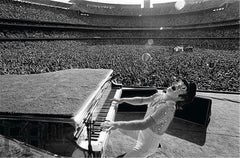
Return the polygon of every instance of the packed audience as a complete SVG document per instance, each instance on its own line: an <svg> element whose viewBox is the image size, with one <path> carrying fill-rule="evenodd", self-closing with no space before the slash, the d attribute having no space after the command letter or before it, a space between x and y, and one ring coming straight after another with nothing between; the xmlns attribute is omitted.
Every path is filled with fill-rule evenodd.
<svg viewBox="0 0 240 158"><path fill-rule="evenodd" d="M42 30L44 29L39 29L33 28L35 29L23 28L9 29L8 25L4 28L3 26L0 32L0 38L63 38L94 37L110 37L112 38L117 37L132 38L130 37L139 38L194 38L238 38L240 34L239 33L239 26L225 26L224 28L220 27L209 28L187 29L180 30L176 29L150 30L141 31L137 30L110 30L112 29L105 30L101 30L95 29L97 30L85 29L78 30L70 29L48 29Z"/></svg>
<svg viewBox="0 0 240 158"><path fill-rule="evenodd" d="M102 45L95 43L89 43L89 41L78 41L39 41L25 42L21 41L17 42L0 42L1 56L1 65L0 70L2 75L11 74L30 74L43 73L67 69L76 68L110 69L113 69L115 74L121 74L117 81L125 86L139 86L162 87L166 87L170 81L172 81L174 76L177 77L186 78L195 81L198 85L198 89L203 90L232 91L239 91L239 81L240 77L239 68L239 51L200 49L194 48L194 52L175 52L171 51L171 47L165 46L155 46L148 42L144 45L116 45L111 43ZM153 59L148 63L143 62L141 56L146 52L150 53Z"/></svg>
<svg viewBox="0 0 240 158"><path fill-rule="evenodd" d="M89 14L83 14L79 11L63 9L32 4L18 2L11 0L4 0L0 2L0 18L33 20L40 21L58 22L62 23L83 24L100 26L123 27L147 27L151 28L153 27L157 28L164 27L183 26L190 25L203 24L207 24L215 22L221 22L230 20L239 19L239 5L237 1L226 6L224 10L218 11L206 10L199 12L192 12L181 14L174 14L165 16L113 16Z"/></svg>
<svg viewBox="0 0 240 158"><path fill-rule="evenodd" d="M12 0L1 0L0 3L0 18L13 19L33 20L38 21L58 22L65 23L85 24L87 24L79 18L79 14L75 11L71 11L64 9L52 7L39 5L35 4L27 3L20 2Z"/></svg>
<svg viewBox="0 0 240 158"><path fill-rule="evenodd" d="M167 30L147 30L143 31L133 30L114 30L82 29L78 30L70 29L37 29L22 28L17 28L13 29L8 27L2 27L2 30L0 30L0 39L3 40L21 39L22 40L28 39L29 40L46 40L46 39L50 40L54 39L61 40L81 40L85 39L92 40L92 43L97 44L109 44L109 42L115 44L132 44L145 45L146 40L152 39L154 45L176 46L179 45L190 45L199 48L215 49L230 50L239 50L239 25L232 25L234 26L217 27L211 28L191 29L177 30L179 29Z"/></svg>
<svg viewBox="0 0 240 158"><path fill-rule="evenodd" d="M27 28L17 29L1 28L0 33L0 39L42 38L44 40L28 41L22 41L0 42L0 71L1 75L12 74L19 74L17 75L44 73L74 68L113 69L115 74L121 74L117 81L125 86L138 86L165 87L176 77L186 78L195 81L198 85L198 90L239 91L239 81L240 77L239 68L239 32L238 25L233 25L227 22L235 21L239 20L238 5L229 4L224 10L214 12L211 10L201 12L163 16L120 16L107 16L83 14L78 11L64 9L19 2L11 0L4 0L0 2L0 18L11 19L17 19L74 24L104 26L111 26L112 28L107 30L96 29L74 30L48 30L38 29L33 30ZM194 52L174 52L172 48L179 45L189 46L194 46ZM159 30L121 30L116 28L111 30L113 27L132 27L159 28ZM147 63L141 60L142 53L150 53L152 57L151 61ZM225 27L205 28L207 24L221 25L222 20ZM195 29L183 28L190 26L200 26L200 29ZM56 38L56 41L52 40L47 41L46 38ZM76 38L84 38L87 37L87 39L76 40Z"/></svg>

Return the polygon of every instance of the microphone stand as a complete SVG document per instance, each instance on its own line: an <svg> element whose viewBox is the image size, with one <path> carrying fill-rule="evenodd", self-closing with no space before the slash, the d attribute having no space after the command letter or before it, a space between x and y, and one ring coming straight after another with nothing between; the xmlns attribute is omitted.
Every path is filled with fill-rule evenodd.
<svg viewBox="0 0 240 158"><path fill-rule="evenodd" d="M94 132L94 126L93 126L95 122L95 121L92 120L92 113L89 113L87 117L85 118L83 123L84 123L87 128L87 132L88 146L88 157L90 158L95 156L95 152L94 154L91 143L91 137L92 133ZM120 75L118 74L111 77L111 78L106 81L106 82L111 81ZM93 130L93 132L91 131Z"/></svg>
<svg viewBox="0 0 240 158"><path fill-rule="evenodd" d="M92 149L91 141L92 127L92 126L94 123L92 120L92 114L89 114L91 115L87 118L89 119L85 119L84 122L87 128L87 132L88 142L88 157L93 157L94 155L94 153Z"/></svg>

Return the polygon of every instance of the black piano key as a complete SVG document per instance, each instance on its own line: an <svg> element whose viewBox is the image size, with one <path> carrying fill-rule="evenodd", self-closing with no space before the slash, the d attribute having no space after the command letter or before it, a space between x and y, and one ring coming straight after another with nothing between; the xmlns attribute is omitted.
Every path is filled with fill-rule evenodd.
<svg viewBox="0 0 240 158"><path fill-rule="evenodd" d="M106 100L104 104L104 105L108 105L111 104L111 101L108 101L110 99L108 98L107 97L107 102Z"/></svg>
<svg viewBox="0 0 240 158"><path fill-rule="evenodd" d="M117 89L112 89L105 102L101 108L100 110L99 108L99 114L97 116L93 125L93 131L91 139L93 141L97 141L97 139L102 131L102 127L101 126L102 122L106 121L106 117L109 111L109 109L111 105L112 101L109 100L113 98L115 94Z"/></svg>
<svg viewBox="0 0 240 158"><path fill-rule="evenodd" d="M102 127L98 126L93 125L95 126L93 128L96 130L102 130Z"/></svg>
<svg viewBox="0 0 240 158"><path fill-rule="evenodd" d="M111 105L111 102L105 102L103 106L107 106Z"/></svg>
<svg viewBox="0 0 240 158"><path fill-rule="evenodd" d="M107 114L109 113L107 112L99 112L98 116L108 115Z"/></svg>
<svg viewBox="0 0 240 158"><path fill-rule="evenodd" d="M91 134L101 135L99 134L103 131L101 130L102 131L99 130L97 131Z"/></svg>
<svg viewBox="0 0 240 158"><path fill-rule="evenodd" d="M100 136L98 135L93 134L92 133L91 138L95 139L93 138L98 138Z"/></svg>
<svg viewBox="0 0 240 158"><path fill-rule="evenodd" d="M98 118L94 121L97 122L104 122L106 119L106 117L96 117Z"/></svg>
<svg viewBox="0 0 240 158"><path fill-rule="evenodd" d="M100 122L98 121L93 124L96 126L101 126L101 125L103 122L104 121Z"/></svg>
<svg viewBox="0 0 240 158"><path fill-rule="evenodd" d="M101 109L108 110L109 110L110 106L108 107L104 107Z"/></svg>
<svg viewBox="0 0 240 158"><path fill-rule="evenodd" d="M102 117L106 117L107 115L107 113L99 113L99 115L97 116Z"/></svg>
<svg viewBox="0 0 240 158"><path fill-rule="evenodd" d="M95 138L91 138L91 141L97 141L99 139ZM88 141L88 139L85 139L85 141Z"/></svg>
<svg viewBox="0 0 240 158"><path fill-rule="evenodd" d="M94 125L97 124L102 123L104 121L102 120L95 120Z"/></svg>
<svg viewBox="0 0 240 158"><path fill-rule="evenodd" d="M102 112L107 111L108 111L110 107L111 106L105 107L107 106L103 107L102 108L100 111L104 111Z"/></svg>
<svg viewBox="0 0 240 158"><path fill-rule="evenodd" d="M100 131L96 131L92 134L98 134L98 135L102 132Z"/></svg>
<svg viewBox="0 0 240 158"><path fill-rule="evenodd" d="M105 120L97 120L97 122L101 124L105 122Z"/></svg>
<svg viewBox="0 0 240 158"><path fill-rule="evenodd" d="M96 131L92 132L92 134L99 135L100 135L101 131L99 130L100 131Z"/></svg>
<svg viewBox="0 0 240 158"><path fill-rule="evenodd" d="M102 109L101 108L100 113L108 113L109 109Z"/></svg>
<svg viewBox="0 0 240 158"><path fill-rule="evenodd" d="M101 107L103 108L108 107L112 104L105 104Z"/></svg>
<svg viewBox="0 0 240 158"><path fill-rule="evenodd" d="M101 134L99 133L92 133L91 136L94 137L99 136Z"/></svg>
<svg viewBox="0 0 240 158"><path fill-rule="evenodd" d="M93 133L99 133L103 130L98 129L93 131L95 132Z"/></svg>
<svg viewBox="0 0 240 158"><path fill-rule="evenodd" d="M105 109L99 112L99 114L103 113L101 114L108 113L109 109L110 108L106 109Z"/></svg>
<svg viewBox="0 0 240 158"><path fill-rule="evenodd" d="M94 129L96 127L100 127L101 125L99 122L98 124L94 124Z"/></svg>
<svg viewBox="0 0 240 158"><path fill-rule="evenodd" d="M99 112L98 116L105 115L109 114L107 113L109 112Z"/></svg>

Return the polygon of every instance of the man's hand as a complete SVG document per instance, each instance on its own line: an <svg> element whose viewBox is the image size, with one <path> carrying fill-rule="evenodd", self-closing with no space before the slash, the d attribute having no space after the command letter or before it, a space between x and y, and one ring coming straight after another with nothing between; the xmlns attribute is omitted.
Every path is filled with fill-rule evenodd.
<svg viewBox="0 0 240 158"><path fill-rule="evenodd" d="M101 124L101 129L102 127L103 131L109 132L111 130L115 130L117 128L117 124L112 121L106 121Z"/></svg>
<svg viewBox="0 0 240 158"><path fill-rule="evenodd" d="M119 98L112 98L114 99L110 99L110 101L114 101L118 104L120 104L124 102L123 99Z"/></svg>
<svg viewBox="0 0 240 158"><path fill-rule="evenodd" d="M122 100L124 99L118 98L119 99L114 98L109 100L113 102L114 100L116 102L114 106L115 111L117 111L119 103L120 104L124 102Z"/></svg>

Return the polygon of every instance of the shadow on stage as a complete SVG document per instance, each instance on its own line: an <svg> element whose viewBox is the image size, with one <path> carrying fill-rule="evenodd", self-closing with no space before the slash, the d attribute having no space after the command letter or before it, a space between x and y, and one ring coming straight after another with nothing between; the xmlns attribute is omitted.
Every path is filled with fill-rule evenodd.
<svg viewBox="0 0 240 158"><path fill-rule="evenodd" d="M207 127L187 121L182 119L178 118L175 117L171 123L167 131L165 132L168 134L176 137L196 144L202 146L205 144L206 138L206 133Z"/></svg>

